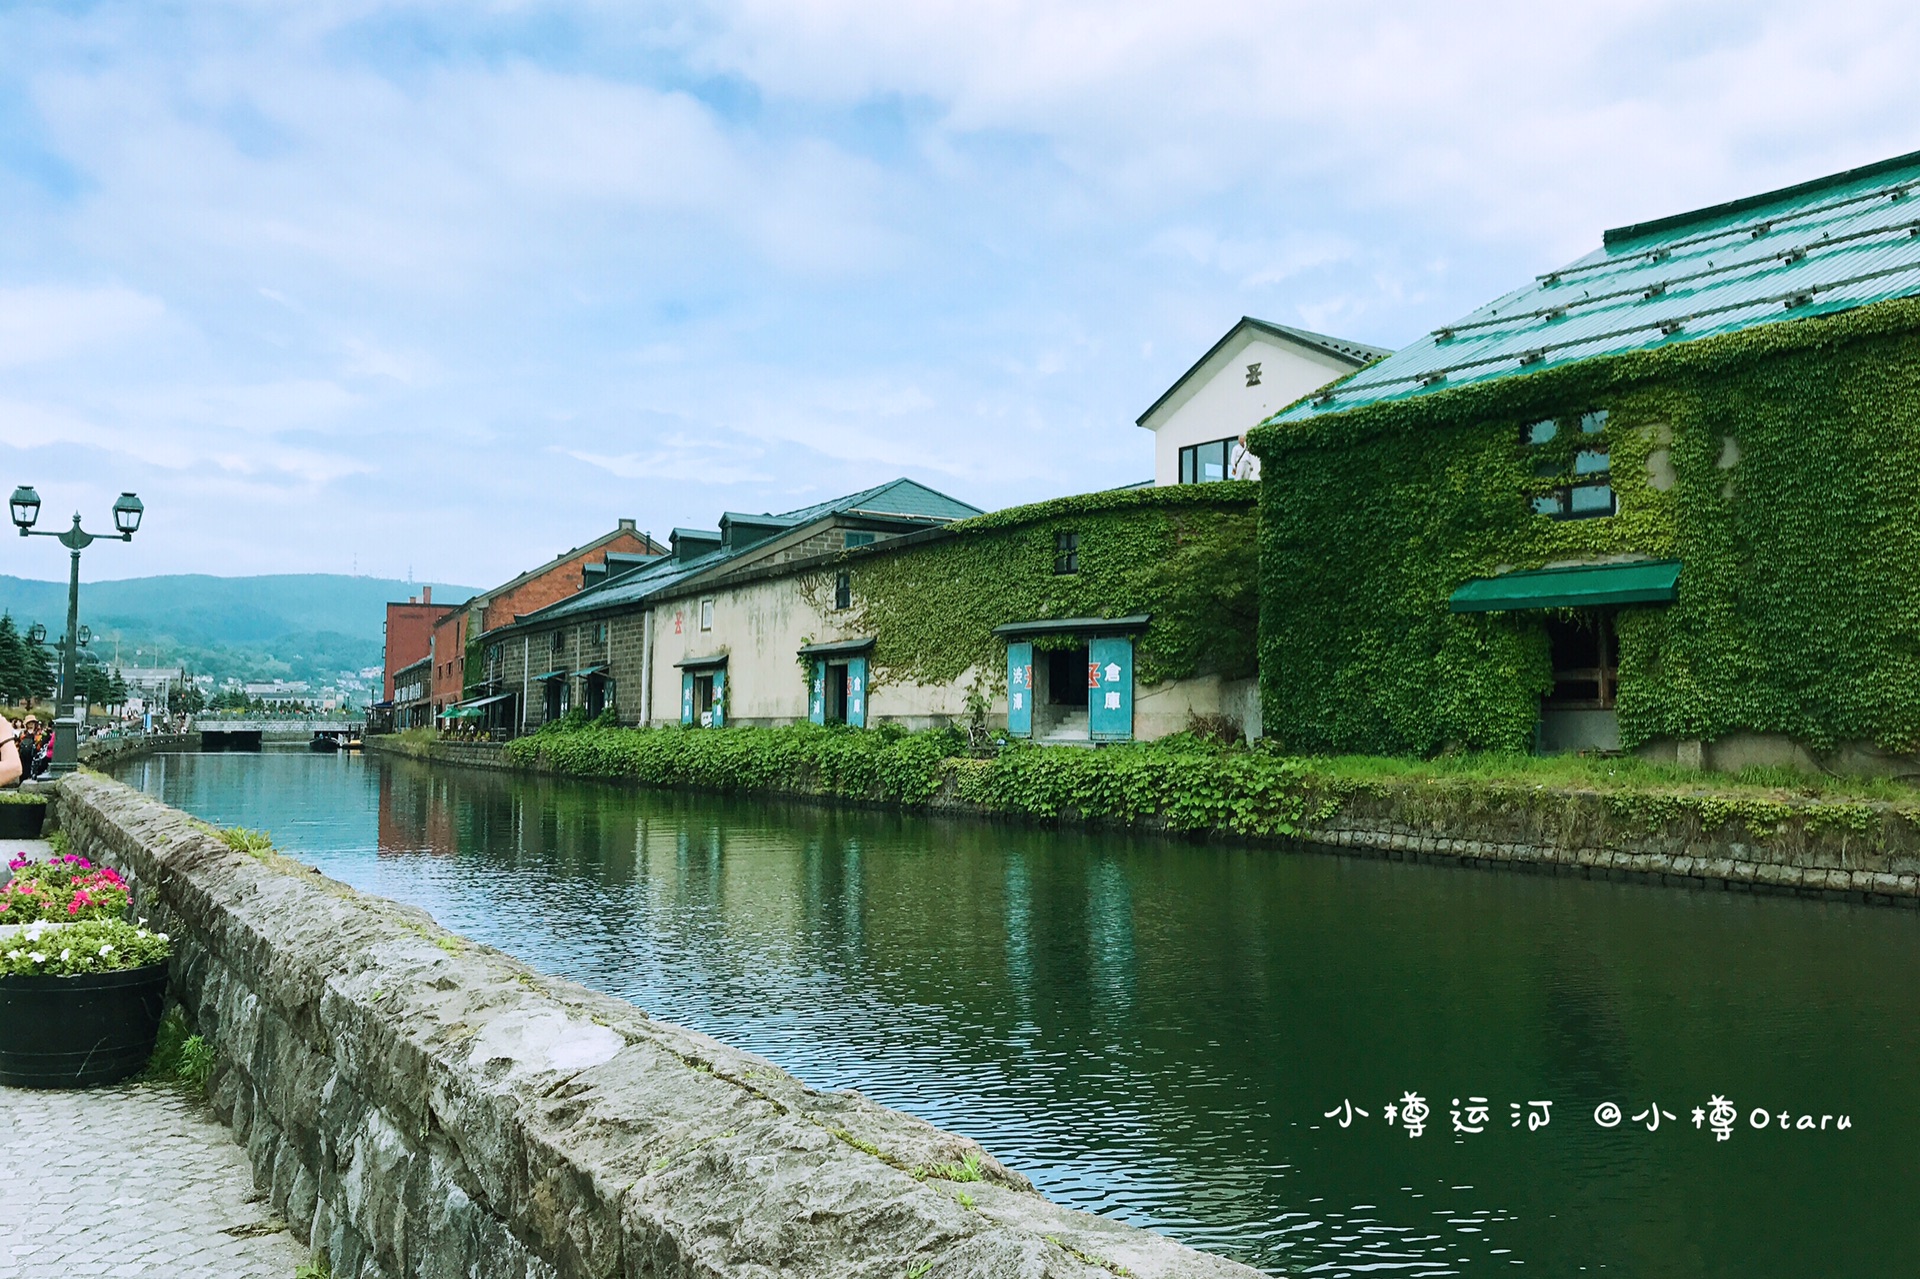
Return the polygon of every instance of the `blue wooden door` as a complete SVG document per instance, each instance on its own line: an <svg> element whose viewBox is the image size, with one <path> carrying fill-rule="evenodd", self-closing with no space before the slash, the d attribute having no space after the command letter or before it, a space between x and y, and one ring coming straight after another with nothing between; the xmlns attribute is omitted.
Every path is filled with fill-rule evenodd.
<svg viewBox="0 0 1920 1279"><path fill-rule="evenodd" d="M1089 646L1089 698L1088 713L1089 737L1096 741L1129 741L1133 735L1132 711L1133 705L1132 640L1127 637L1102 637L1092 639Z"/></svg>
<svg viewBox="0 0 1920 1279"><path fill-rule="evenodd" d="M712 698L711 725L717 728L725 726L726 667L722 666L714 669L712 677Z"/></svg>
<svg viewBox="0 0 1920 1279"><path fill-rule="evenodd" d="M691 726L694 721L694 674L690 671L683 669L682 706L680 721L683 726Z"/></svg>
<svg viewBox="0 0 1920 1279"><path fill-rule="evenodd" d="M1010 736L1031 738L1032 733L1033 697L1033 648L1031 642L1009 642L1008 647L1008 731Z"/></svg>
<svg viewBox="0 0 1920 1279"><path fill-rule="evenodd" d="M846 721L850 727L864 728L867 720L868 684L868 662L865 656L849 658L847 669L847 705Z"/></svg>
<svg viewBox="0 0 1920 1279"><path fill-rule="evenodd" d="M827 666L824 659L816 659L813 663L810 688L808 717L811 723L822 726L825 722L826 691L825 687Z"/></svg>

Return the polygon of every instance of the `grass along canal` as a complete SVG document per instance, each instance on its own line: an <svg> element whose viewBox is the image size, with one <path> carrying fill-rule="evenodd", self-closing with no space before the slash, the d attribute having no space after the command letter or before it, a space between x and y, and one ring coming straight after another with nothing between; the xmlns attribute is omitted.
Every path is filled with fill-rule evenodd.
<svg viewBox="0 0 1920 1279"><path fill-rule="evenodd" d="M426 907L443 925L777 1062L816 1087L850 1088L974 1138L1057 1200L1151 1227L1277 1273L1759 1275L1906 1273L1911 1258L1910 1192L1920 1173L1920 914L1850 904L1669 889L788 805L439 769L404 760L272 751L256 755L159 755L120 765L116 775L212 822L268 829L282 849L357 887ZM1419 1138L1383 1115L1412 1091L1430 1111ZM1725 1141L1691 1115L1718 1096L1738 1110ZM1616 1127L1595 1122L1607 1103L1621 1107Z"/></svg>

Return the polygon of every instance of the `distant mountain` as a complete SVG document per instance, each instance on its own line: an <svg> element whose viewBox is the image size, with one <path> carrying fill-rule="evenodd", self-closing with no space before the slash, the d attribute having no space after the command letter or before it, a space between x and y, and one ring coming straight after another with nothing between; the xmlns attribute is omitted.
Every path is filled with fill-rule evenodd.
<svg viewBox="0 0 1920 1279"><path fill-rule="evenodd" d="M169 575L81 584L80 615L95 637L93 652L110 660L116 638L123 663L152 664L156 658L220 677L322 679L379 662L386 603L419 595L423 584L346 575L308 574L225 578L206 575ZM64 629L67 583L0 576L0 611L10 612L23 629L37 620L55 637ZM475 594L473 588L434 583L434 602L452 606Z"/></svg>

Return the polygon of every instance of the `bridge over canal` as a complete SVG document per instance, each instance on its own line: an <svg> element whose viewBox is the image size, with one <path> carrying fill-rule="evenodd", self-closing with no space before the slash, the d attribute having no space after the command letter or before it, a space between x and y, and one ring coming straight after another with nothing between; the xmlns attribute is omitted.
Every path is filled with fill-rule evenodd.
<svg viewBox="0 0 1920 1279"><path fill-rule="evenodd" d="M199 735L203 750L259 750L264 743L304 741L319 746L339 746L362 738L365 726L364 718L342 716L333 718L305 718L301 717L248 719L215 717L195 718L192 731Z"/></svg>

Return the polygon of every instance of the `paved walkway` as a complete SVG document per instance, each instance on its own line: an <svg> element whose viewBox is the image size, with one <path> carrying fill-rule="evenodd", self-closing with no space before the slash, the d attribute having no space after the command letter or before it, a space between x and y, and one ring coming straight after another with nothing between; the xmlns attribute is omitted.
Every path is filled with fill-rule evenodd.
<svg viewBox="0 0 1920 1279"><path fill-rule="evenodd" d="M122 1085L82 1091L39 1091L0 1087L0 1274L15 1279L79 1279L86 1276L232 1277L236 1279L290 1279L308 1256L254 1190L248 1159L198 1095L180 1087Z"/></svg>

